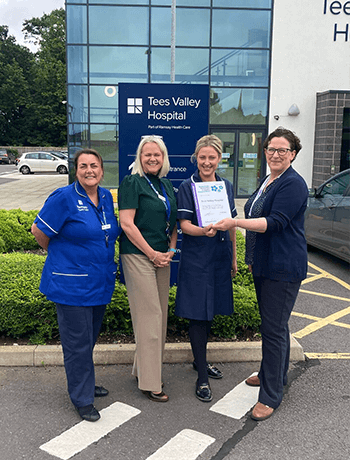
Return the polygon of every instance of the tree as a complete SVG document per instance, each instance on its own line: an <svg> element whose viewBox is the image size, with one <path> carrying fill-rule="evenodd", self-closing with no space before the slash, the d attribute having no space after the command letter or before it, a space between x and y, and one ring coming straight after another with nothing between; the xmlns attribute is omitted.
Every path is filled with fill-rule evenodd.
<svg viewBox="0 0 350 460"><path fill-rule="evenodd" d="M30 93L29 88L33 81L33 77L31 72L34 61L34 57L29 49L17 44L14 37L8 34L8 26L0 26L0 145L19 145L25 142L26 136L24 111L25 107L30 101Z"/></svg>
<svg viewBox="0 0 350 460"><path fill-rule="evenodd" d="M33 68L34 78L34 88L29 109L31 116L32 133L28 140L32 144L60 146L66 144L66 111L62 101L66 99L66 83L65 28L65 12L62 8L53 11L49 14L45 14L40 18L33 18L24 22L23 29L26 40L31 41L39 46Z"/></svg>

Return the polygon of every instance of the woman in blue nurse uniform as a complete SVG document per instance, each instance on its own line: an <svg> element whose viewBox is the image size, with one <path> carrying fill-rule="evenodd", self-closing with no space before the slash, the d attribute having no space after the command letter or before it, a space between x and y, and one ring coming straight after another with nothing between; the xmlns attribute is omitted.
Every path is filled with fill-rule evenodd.
<svg viewBox="0 0 350 460"><path fill-rule="evenodd" d="M233 185L227 180L221 178L215 173L222 156L222 144L220 139L214 135L207 135L198 140L193 158L197 163L198 169L191 178L186 180L180 185L177 197L178 211L178 217L183 234L180 262L178 272L176 305L175 314L190 320L189 333L192 350L194 358L193 367L198 373L195 394L198 399L204 402L212 401L212 393L207 377L219 379L223 377L220 370L207 363L206 354L207 343L212 321L215 315L230 315L233 311L232 277L236 274L237 269L236 252L236 231L217 232L211 224L204 227L199 226L192 191L192 184L196 182L219 181L224 181L232 218L237 215L234 202Z"/></svg>
<svg viewBox="0 0 350 460"><path fill-rule="evenodd" d="M98 186L103 176L103 160L99 153L91 149L78 151L74 158L76 181L72 184L58 189L49 196L34 222L32 232L40 246L48 251L41 279L40 290L50 300L56 304L60 335L64 356L64 362L68 385L68 390L71 400L81 417L88 421L97 421L101 415L94 406L94 397L105 396L109 393L105 388L95 385L95 379L93 359L93 351L102 322L106 306L110 301L115 287L116 265L114 261L114 249L119 230L117 219L115 215L112 196L109 191Z"/></svg>

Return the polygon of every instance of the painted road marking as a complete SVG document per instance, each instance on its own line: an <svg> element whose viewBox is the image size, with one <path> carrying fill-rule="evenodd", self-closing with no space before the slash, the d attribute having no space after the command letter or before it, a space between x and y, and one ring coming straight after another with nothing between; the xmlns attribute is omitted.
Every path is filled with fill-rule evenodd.
<svg viewBox="0 0 350 460"><path fill-rule="evenodd" d="M299 339L316 331L332 323L340 318L341 318L350 314L350 307L348 307L344 309L319 320L309 325L295 333L291 334L296 338L300 338Z"/></svg>
<svg viewBox="0 0 350 460"><path fill-rule="evenodd" d="M184 429L153 454L146 459L149 460L194 460L203 453L205 449L215 441L215 439L209 436L190 429Z"/></svg>
<svg viewBox="0 0 350 460"><path fill-rule="evenodd" d="M210 408L210 410L235 419L240 419L258 402L259 387L253 387L249 386L243 381ZM257 373L253 373L251 376L257 375Z"/></svg>
<svg viewBox="0 0 350 460"><path fill-rule="evenodd" d="M350 359L350 353L305 353L306 356L310 359Z"/></svg>
<svg viewBox="0 0 350 460"><path fill-rule="evenodd" d="M304 314L296 312L292 312L292 315L295 316L307 319L314 321L318 321L322 319L323 318L312 316L313 315ZM330 324L332 325L350 329L350 324L343 323L341 322L335 321Z"/></svg>
<svg viewBox="0 0 350 460"><path fill-rule="evenodd" d="M101 419L96 422L83 421L74 426L57 437L42 445L40 449L63 460L67 460L104 436L127 421L139 414L141 411L128 405L117 402L100 411Z"/></svg>
<svg viewBox="0 0 350 460"><path fill-rule="evenodd" d="M299 292L313 295L318 296L329 298L336 300L346 301L349 302L350 300L350 298L346 298L323 293L306 290L300 289Z"/></svg>

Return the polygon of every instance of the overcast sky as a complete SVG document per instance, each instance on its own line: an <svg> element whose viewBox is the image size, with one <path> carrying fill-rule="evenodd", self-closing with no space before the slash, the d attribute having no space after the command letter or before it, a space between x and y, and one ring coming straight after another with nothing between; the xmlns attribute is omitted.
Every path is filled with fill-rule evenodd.
<svg viewBox="0 0 350 460"><path fill-rule="evenodd" d="M24 41L23 33L21 31L24 20L33 18L34 17L41 17L44 13L49 14L52 10L64 7L64 0L0 0L0 25L7 25L9 28L9 34L14 36L19 44L28 46Z"/></svg>

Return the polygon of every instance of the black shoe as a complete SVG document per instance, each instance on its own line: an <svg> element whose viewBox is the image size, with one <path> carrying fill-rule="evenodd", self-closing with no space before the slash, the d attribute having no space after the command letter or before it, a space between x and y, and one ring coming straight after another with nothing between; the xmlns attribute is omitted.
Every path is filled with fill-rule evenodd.
<svg viewBox="0 0 350 460"><path fill-rule="evenodd" d="M215 379L219 379L223 378L223 373L218 369L214 366L208 363L207 366L208 377ZM194 370L197 370L197 366L195 362L193 362L193 366Z"/></svg>
<svg viewBox="0 0 350 460"><path fill-rule="evenodd" d="M213 398L212 392L210 387L209 383L205 383L199 384L198 380L197 379L196 386L196 391L195 393L197 398L202 401L205 402L210 402Z"/></svg>
<svg viewBox="0 0 350 460"><path fill-rule="evenodd" d="M96 408L91 404L90 405L81 407L76 407L77 412L78 412L82 419L87 421L94 422L100 419L100 415Z"/></svg>
<svg viewBox="0 0 350 460"><path fill-rule="evenodd" d="M95 390L94 395L96 397L104 397L108 395L109 393L109 391L103 387L101 386L95 386Z"/></svg>

